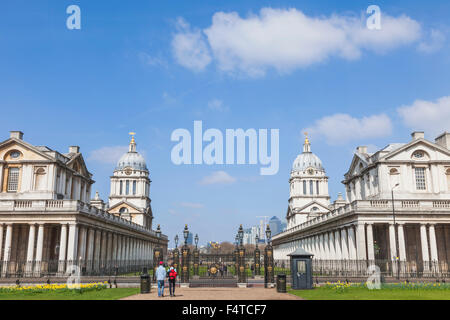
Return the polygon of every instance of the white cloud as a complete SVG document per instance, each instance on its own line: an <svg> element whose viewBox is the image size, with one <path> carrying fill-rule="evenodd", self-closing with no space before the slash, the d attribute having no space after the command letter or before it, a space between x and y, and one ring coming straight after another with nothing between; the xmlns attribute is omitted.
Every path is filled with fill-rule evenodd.
<svg viewBox="0 0 450 320"><path fill-rule="evenodd" d="M341 145L351 141L365 139L382 137L390 135L392 131L392 124L390 119L386 114L375 115L359 118L355 118L347 114L336 114L324 117L316 121L312 127L303 130L315 137L324 137L329 145Z"/></svg>
<svg viewBox="0 0 450 320"><path fill-rule="evenodd" d="M183 202L182 201L179 205L182 207L189 208L197 209L204 208L204 204L200 203Z"/></svg>
<svg viewBox="0 0 450 320"><path fill-rule="evenodd" d="M224 105L223 101L218 99L213 99L208 102L208 107L210 110L224 112L224 111L228 111L229 109L228 107Z"/></svg>
<svg viewBox="0 0 450 320"><path fill-rule="evenodd" d="M295 9L284 9L262 8L258 14L242 18L235 12L218 12L213 15L211 26L203 30L203 34L199 31L192 32L186 27L174 37L176 57L180 64L190 68L198 63L202 68L192 68L197 70L202 69L211 62L211 55L208 50L208 44L220 70L232 73L243 73L250 76L263 76L269 67L283 73L323 62L332 57L340 57L347 60L351 60L359 58L364 50L382 53L414 42L420 38L421 32L421 27L419 23L404 15L395 18L383 13L381 30L367 30L365 20L347 16L333 15L329 17L314 17L305 15L302 11Z"/></svg>
<svg viewBox="0 0 450 320"><path fill-rule="evenodd" d="M233 177L224 171L215 171L210 175L203 178L200 182L200 184L204 185L219 184L231 184L235 182L236 178Z"/></svg>
<svg viewBox="0 0 450 320"><path fill-rule="evenodd" d="M110 147L103 147L99 149L95 150L92 151L89 155L88 160L108 164L116 164L122 155L128 151L128 146L114 146Z"/></svg>
<svg viewBox="0 0 450 320"><path fill-rule="evenodd" d="M444 44L445 40L445 34L440 31L434 29L430 31L430 39L427 41L422 41L419 45L417 49L421 52L426 53L433 53L441 49Z"/></svg>
<svg viewBox="0 0 450 320"><path fill-rule="evenodd" d="M416 100L412 105L399 107L397 110L405 125L415 130L423 130L427 133L434 135L447 131L450 132L450 96L446 96L440 98L435 101Z"/></svg>
<svg viewBox="0 0 450 320"><path fill-rule="evenodd" d="M212 58L211 58L208 46L203 37L202 31L197 29L191 30L190 26L180 17L177 22L178 33L174 35L172 42L172 48L175 58L179 64L193 71L201 71L205 69L207 65L211 62Z"/></svg>
<svg viewBox="0 0 450 320"><path fill-rule="evenodd" d="M140 52L138 55L139 58L142 63L149 66L162 66L166 68L168 67L168 64L166 60L160 57L158 57L152 56L144 52Z"/></svg>

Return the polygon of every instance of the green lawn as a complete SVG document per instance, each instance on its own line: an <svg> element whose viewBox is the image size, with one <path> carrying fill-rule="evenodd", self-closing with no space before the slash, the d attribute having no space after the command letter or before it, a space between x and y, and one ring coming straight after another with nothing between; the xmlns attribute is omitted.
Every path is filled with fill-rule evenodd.
<svg viewBox="0 0 450 320"><path fill-rule="evenodd" d="M139 293L139 288L115 288L111 289L95 290L82 293L83 294L78 293L74 290L70 292L58 292L32 293L28 292L28 293L23 292L19 293L0 293L0 300L115 300Z"/></svg>
<svg viewBox="0 0 450 320"><path fill-rule="evenodd" d="M371 290L361 287L353 287L347 288L342 292L338 292L334 289L329 287L318 287L311 290L288 290L289 293L296 295L308 300L450 300L450 290L436 289L413 289L391 288L383 288L379 290Z"/></svg>

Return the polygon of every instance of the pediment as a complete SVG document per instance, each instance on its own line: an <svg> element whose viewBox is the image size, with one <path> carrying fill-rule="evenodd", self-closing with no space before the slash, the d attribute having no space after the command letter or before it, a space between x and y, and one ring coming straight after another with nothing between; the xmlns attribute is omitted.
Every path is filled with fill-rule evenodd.
<svg viewBox="0 0 450 320"><path fill-rule="evenodd" d="M25 161L55 161L55 159L47 155L39 150L35 147L21 140L12 138L7 140L0 144L0 160L16 160L14 159L8 158L10 153L15 150L20 152L20 157L16 159L19 161L27 160Z"/></svg>
<svg viewBox="0 0 450 320"><path fill-rule="evenodd" d="M412 160L419 161L428 161L426 160L437 161L441 160L444 161L450 161L450 151L434 143L428 141L424 139L419 139L413 141L394 151L383 156L380 160L391 161L408 161ZM417 151L425 153L425 157L421 158L414 158L413 156Z"/></svg>
<svg viewBox="0 0 450 320"><path fill-rule="evenodd" d="M317 208L318 210L314 211L320 213L325 213L330 212L330 209L319 202L317 201L312 201L304 206L296 209L295 212L295 214L302 213L309 213L313 212L312 208Z"/></svg>
<svg viewBox="0 0 450 320"><path fill-rule="evenodd" d="M131 203L125 201L121 201L110 208L108 209L108 213L115 214L119 214L120 209L125 207L126 208L128 209L128 213L132 213L130 214L137 213L142 213L142 211Z"/></svg>

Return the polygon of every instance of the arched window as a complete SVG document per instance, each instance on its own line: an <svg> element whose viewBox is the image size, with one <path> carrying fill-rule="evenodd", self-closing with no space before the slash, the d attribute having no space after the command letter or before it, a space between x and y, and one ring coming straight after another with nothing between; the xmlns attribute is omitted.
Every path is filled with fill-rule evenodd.
<svg viewBox="0 0 450 320"><path fill-rule="evenodd" d="M306 180L304 180L303 183L303 194L306 195L307 194L306 189Z"/></svg>
<svg viewBox="0 0 450 320"><path fill-rule="evenodd" d="M310 195L313 195L313 180L310 180Z"/></svg>
<svg viewBox="0 0 450 320"><path fill-rule="evenodd" d="M119 212L121 215L124 214L128 213L128 208L124 207L121 207L119 210Z"/></svg>
<svg viewBox="0 0 450 320"><path fill-rule="evenodd" d="M126 195L129 195L129 180L126 180Z"/></svg>
<svg viewBox="0 0 450 320"><path fill-rule="evenodd" d="M120 185L120 195L124 194L123 193L123 182L121 179L119 183Z"/></svg>
<svg viewBox="0 0 450 320"><path fill-rule="evenodd" d="M316 181L316 187L317 195L319 195L319 181Z"/></svg>
<svg viewBox="0 0 450 320"><path fill-rule="evenodd" d="M133 195L136 195L136 181L133 181Z"/></svg>

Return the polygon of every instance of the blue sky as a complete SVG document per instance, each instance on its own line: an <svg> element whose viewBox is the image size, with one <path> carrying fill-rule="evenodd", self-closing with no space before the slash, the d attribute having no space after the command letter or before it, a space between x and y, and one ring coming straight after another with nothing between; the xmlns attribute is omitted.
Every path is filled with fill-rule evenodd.
<svg viewBox="0 0 450 320"><path fill-rule="evenodd" d="M289 192L288 179L292 163L302 148L304 130L311 132L312 151L320 157L329 176L330 195L334 200L339 192L344 192L341 181L350 164L352 153L357 145L368 145L370 151L393 142L407 142L413 130L425 130L426 137L432 141L439 132L450 129L450 66L449 25L450 5L449 1L380 1L368 3L363 1L224 1L91 1L54 1L1 1L0 6L0 105L3 139L7 139L9 130L23 130L27 142L66 152L69 145L79 145L96 182L94 187L105 200L109 194L109 179L118 156L129 143L128 132L135 131L138 150L144 154L150 171L152 206L156 222L171 239L188 223L192 232L199 234L200 242L232 240L239 225L250 226L259 222L257 216L285 216ZM193 120L202 120L204 128L231 129L280 129L280 168L277 175L259 176L260 165L173 165L169 155L175 143L170 141L171 132L179 127L193 131ZM381 7L381 32L360 27L367 17L366 9L371 3ZM68 30L66 8L74 3L81 8L81 30ZM200 182L220 171L228 179L205 185Z"/></svg>

